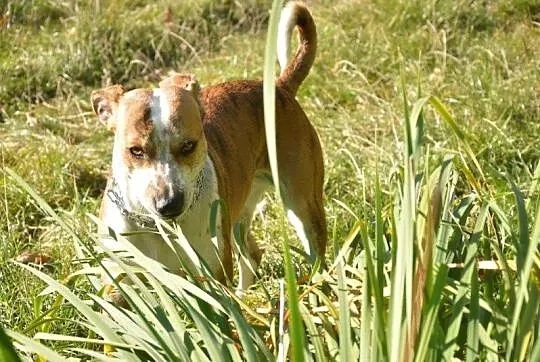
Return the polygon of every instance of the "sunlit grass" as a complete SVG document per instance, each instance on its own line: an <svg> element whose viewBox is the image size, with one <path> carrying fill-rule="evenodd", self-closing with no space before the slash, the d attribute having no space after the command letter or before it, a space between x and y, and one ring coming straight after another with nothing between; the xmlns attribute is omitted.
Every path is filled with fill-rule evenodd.
<svg viewBox="0 0 540 362"><path fill-rule="evenodd" d="M306 353L325 358L436 360L443 356L465 359L538 359L538 282L540 266L538 251L538 180L540 99L538 93L540 61L539 8L535 1L453 2L399 1L318 1L310 4L319 32L319 51L314 67L299 92L298 99L318 131L325 153L326 175L325 190L330 240L331 272L298 288L307 341ZM165 33L166 2L118 2L113 10L108 2L82 2L77 9L48 2L21 2L10 29L3 29L0 44L0 89L4 123L0 123L0 162L27 181L67 225L63 227L5 171L0 174L0 316L5 328L24 334L51 333L80 338L110 337L78 325L82 314L67 306L54 311L55 320L33 327L59 299L36 296L44 285L24 269L6 261L24 250L46 250L56 259L50 276L59 281L82 266L71 263L75 253L69 230L76 232L85 244L94 245L93 225L86 213L96 214L109 163L112 138L89 112L88 91L109 81L135 86L153 84L170 69L195 72L203 85L236 78L262 78L268 4L252 2L258 6L231 6L232 2L197 2L198 6L173 5L175 30L191 45ZM240 311L265 342L255 353L276 355L278 280L285 275L280 243L296 237L280 223L281 208L270 196L265 214L255 219L255 237L270 243L260 271L263 279L245 301L251 309L230 302L229 311ZM158 292L161 274L151 286L158 295L135 303L166 303L171 300L182 312L166 309L168 318L179 312L187 325L197 354L211 355L208 344L215 337L235 344L234 323L218 332L219 337L199 336L182 295L177 291ZM94 291L84 277L75 276L69 286L84 303ZM151 342L152 351L165 358L183 352L175 344ZM99 343L53 342L56 351L71 347L100 351ZM299 275L307 268L293 252L293 263ZM349 306L350 326L339 320L345 304ZM129 341L131 347L157 336L150 328L139 342ZM156 318L143 311L141 316L128 313L139 325L142 318ZM71 53L89 48L84 62ZM475 262L493 261L496 269L485 269ZM219 284L211 291L221 293Z"/></svg>

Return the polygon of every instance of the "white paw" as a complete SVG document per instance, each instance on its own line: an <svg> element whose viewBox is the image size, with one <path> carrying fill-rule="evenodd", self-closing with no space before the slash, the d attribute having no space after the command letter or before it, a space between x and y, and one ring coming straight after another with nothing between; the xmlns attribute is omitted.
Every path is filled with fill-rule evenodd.
<svg viewBox="0 0 540 362"><path fill-rule="evenodd" d="M240 290L239 288L235 290L235 295L239 298L241 299L245 297L247 294L245 290L241 289Z"/></svg>

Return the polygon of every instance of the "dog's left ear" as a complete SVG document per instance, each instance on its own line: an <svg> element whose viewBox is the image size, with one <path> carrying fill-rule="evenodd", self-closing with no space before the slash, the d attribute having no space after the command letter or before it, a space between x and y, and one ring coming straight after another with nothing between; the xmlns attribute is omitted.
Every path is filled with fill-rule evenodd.
<svg viewBox="0 0 540 362"><path fill-rule="evenodd" d="M96 114L101 121L107 124L107 128L114 131L116 125L116 121L114 116L120 97L125 93L124 87L120 85L114 85L101 89L92 91L91 96L91 101L93 109Z"/></svg>
<svg viewBox="0 0 540 362"><path fill-rule="evenodd" d="M174 86L182 88L187 90L193 93L198 102L200 90L200 86L198 82L193 74L183 74L177 73L161 81L159 84L160 87L165 87Z"/></svg>

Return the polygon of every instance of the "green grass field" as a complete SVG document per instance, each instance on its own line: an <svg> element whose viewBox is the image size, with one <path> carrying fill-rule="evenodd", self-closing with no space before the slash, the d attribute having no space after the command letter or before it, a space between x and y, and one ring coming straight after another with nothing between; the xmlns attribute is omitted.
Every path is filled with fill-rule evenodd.
<svg viewBox="0 0 540 362"><path fill-rule="evenodd" d="M391 360L438 359L525 360L540 356L540 279L538 171L540 148L540 0L449 1L315 0L307 2L317 24L319 44L316 61L297 98L318 131L325 155L325 190L330 263L346 255L347 265L338 264L326 278L332 291L317 313L307 285L300 286L301 304L315 323L305 322L310 353L317 359L378 358ZM10 261L25 250L48 252L54 260L45 272L59 282L81 268L69 230L91 244L97 227L87 214L97 214L110 163L112 136L90 111L90 91L115 82L129 87L154 86L170 71L192 72L203 86L232 79L262 79L266 33L271 5L270 0L108 1L2 0L0 10L0 324L8 330L32 336L39 332L96 338L80 321L86 319L70 305L51 296L37 297L46 286L38 277ZM275 308L279 299L278 281L286 273L280 245L284 237L296 244L294 233L280 222L281 208L270 194L264 214L257 217L254 227L256 238L268 245L259 272L262 279L245 301L269 326L256 329L276 357L277 315L256 310ZM97 343L63 341L47 342L54 350L81 357L84 353L64 350L74 346L99 351ZM68 226L62 227L12 174L20 175ZM90 283L79 278L69 286L84 300ZM437 167L450 159L452 171L434 181L428 175L439 175ZM307 269L300 256L293 252L293 263L300 277ZM434 189L441 191L440 213L434 212ZM431 98L421 110L413 106L426 96L435 96L443 107ZM493 269L488 269L475 261L498 261ZM404 287L403 294L387 295L386 289ZM350 325L343 322L345 309L350 315ZM316 331L325 343L317 343Z"/></svg>

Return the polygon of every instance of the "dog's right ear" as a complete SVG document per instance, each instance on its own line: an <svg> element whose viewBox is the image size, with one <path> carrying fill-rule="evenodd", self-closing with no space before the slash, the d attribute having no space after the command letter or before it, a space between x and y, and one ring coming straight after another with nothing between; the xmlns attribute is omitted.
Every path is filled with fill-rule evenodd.
<svg viewBox="0 0 540 362"><path fill-rule="evenodd" d="M164 79L159 83L160 88L173 86L178 87L185 89L189 91L193 94L196 99L198 99L200 91L200 86L198 82L193 74L181 73L176 73Z"/></svg>
<svg viewBox="0 0 540 362"><path fill-rule="evenodd" d="M120 85L115 85L92 91L91 96L91 102L94 111L100 120L106 124L108 129L114 131L116 124L116 120L114 115L120 98L125 93L124 87Z"/></svg>

